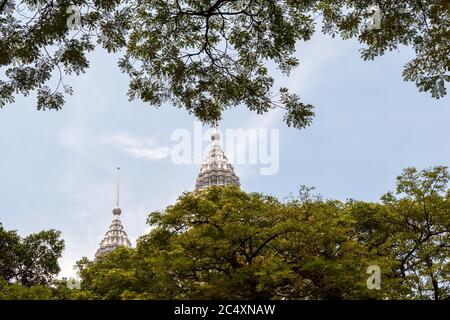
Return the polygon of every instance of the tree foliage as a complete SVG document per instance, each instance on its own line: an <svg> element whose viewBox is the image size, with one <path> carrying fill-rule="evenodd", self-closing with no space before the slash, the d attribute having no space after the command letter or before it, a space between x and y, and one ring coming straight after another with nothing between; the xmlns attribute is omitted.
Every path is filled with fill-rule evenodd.
<svg viewBox="0 0 450 320"><path fill-rule="evenodd" d="M56 280L55 276L60 271L57 263L64 246L59 233L51 229L21 238L15 231L7 231L0 224L0 299L337 299L430 299L441 300L450 298L449 258L450 254L450 193L448 168L440 166L420 171L408 167L397 179L397 191L384 194L379 203L351 200L340 202L313 195L311 188L302 187L299 196L280 201L273 197L256 193L246 193L235 187L211 187L205 190L184 193L175 204L168 207L162 212L152 212L147 220L153 229L138 240L136 248L119 248L107 255L94 261L84 258L77 263L81 280L81 289L70 288L68 279ZM381 269L381 289L377 290L367 287L368 269L372 265Z"/></svg>
<svg viewBox="0 0 450 320"><path fill-rule="evenodd" d="M16 231L6 231L0 223L0 278L5 284L14 285L20 285L28 287L39 285L45 286L51 284L60 270L58 260L61 256L64 249L64 240L60 239L60 232L53 230L43 231L29 235L23 238L18 235Z"/></svg>
<svg viewBox="0 0 450 320"><path fill-rule="evenodd" d="M0 300L36 300L69 299L75 298L77 292L68 288L66 279L58 280L56 278L60 270L58 259L61 258L64 247L64 241L60 237L60 232L55 230L49 230L31 234L25 237L21 237L16 231L6 231L0 222Z"/></svg>
<svg viewBox="0 0 450 320"><path fill-rule="evenodd" d="M411 294L420 298L431 297L437 300L449 298L450 290L450 274L449 270L450 248L450 239L449 235L450 223L450 189L447 189L449 180L449 174L446 167L437 167L432 170L418 171L414 168L409 168L404 171L403 175L398 178L397 193L406 195L402 198L398 198L389 193L383 197L383 203L391 209L392 224L395 228L395 238L389 239L398 265L396 271L401 276L401 281L411 288Z"/></svg>
<svg viewBox="0 0 450 320"><path fill-rule="evenodd" d="M311 196L310 190L303 189L299 197L282 202L271 196L244 192L235 187L211 187L203 191L184 193L175 204L163 211L151 213L147 222L154 227L150 233L140 238L135 249L120 248L96 261L83 260L79 262L80 274L82 278L81 291L95 299L448 299L450 292L449 261L450 193L447 188L449 176L446 167L437 167L419 172L410 167L398 178L397 195L386 193L379 204L350 200L344 203ZM381 290L371 290L366 286L368 266L379 266L382 274Z"/></svg>
<svg viewBox="0 0 450 320"><path fill-rule="evenodd" d="M449 80L450 21L448 3L443 0L395 1L317 0L217 0L213 1L187 0L0 0L0 65L5 71L0 83L0 106L13 101L17 92L26 95L37 90L37 109L60 109L65 101L63 91L69 94L73 91L64 81L64 75L84 73L90 64L86 54L99 45L108 51L121 53L119 68L130 77L129 99L139 99L158 107L168 100L177 107L185 109L205 122L217 122L224 110L242 104L261 114L277 107L285 109L285 122L290 126L302 128L310 124L314 115L313 106L303 102L298 95L281 88L275 93L277 86L269 73L268 62L274 63L286 76L300 62L293 56L297 41L308 41L316 30L318 21L322 21L322 32L347 39L356 37L363 46L361 56L368 61L404 45L414 48L415 56L405 67L403 75L405 80L415 82L419 90L430 92L435 99L446 95L446 84ZM381 29L367 28L366 22L372 15L375 3L381 11Z"/></svg>

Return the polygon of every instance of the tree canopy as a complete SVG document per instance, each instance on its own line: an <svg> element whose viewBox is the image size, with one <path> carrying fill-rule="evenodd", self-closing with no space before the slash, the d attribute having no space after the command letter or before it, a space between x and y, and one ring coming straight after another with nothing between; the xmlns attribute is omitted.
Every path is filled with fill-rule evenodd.
<svg viewBox="0 0 450 320"><path fill-rule="evenodd" d="M449 175L446 167L437 167L426 170L406 169L398 179L397 192L384 195L380 203L370 203L353 200L342 202L311 195L307 188L299 196L282 202L271 196L244 192L235 187L211 187L203 191L184 193L177 202L162 212L151 213L147 221L153 227L152 231L138 240L136 248L120 248L95 262L84 259L79 262L81 279L81 293L94 299L448 299L450 295L449 261L450 253L450 192L448 188ZM369 268L374 266L381 270L381 288L377 290L367 286Z"/></svg>
<svg viewBox="0 0 450 320"><path fill-rule="evenodd" d="M27 300L37 299L42 300L71 297L72 294L66 285L65 280L57 280L56 277L60 271L58 260L61 256L64 249L64 241L60 237L60 232L55 230L49 230L31 234L25 237L21 237L16 231L6 231L0 222L0 300L10 299Z"/></svg>
<svg viewBox="0 0 450 320"><path fill-rule="evenodd" d="M300 63L294 56L297 41L309 41L321 20L321 32L346 39L357 38L362 45L361 53L362 59L369 60L405 45L414 49L415 57L404 66L403 78L416 84L420 91L428 91L435 99L446 95L446 84L449 80L450 19L448 2L443 0L396 1L318 0L218 0L212 1L188 0L0 0L0 66L5 72L0 81L0 106L13 102L16 95L37 92L37 109L61 109L64 103L64 93L71 94L72 90L64 75L85 73L89 66L87 53L100 46L108 51L120 53L119 68L130 77L128 94L131 99L139 99L157 107L168 101L175 106L186 110L205 122L217 122L224 110L242 104L260 114L275 108L284 108L286 125L303 128L310 124L314 115L313 106L304 102L298 95L278 86L269 72L268 63L274 63L286 76ZM380 28L367 28L367 20L374 16L376 10L380 16Z"/></svg>
<svg viewBox="0 0 450 320"><path fill-rule="evenodd" d="M312 194L312 188L302 187L298 196L281 201L272 196L245 192L236 187L210 187L202 191L186 192L172 205L160 212L150 213L147 223L153 228L139 239L135 248L121 247L95 260L84 258L77 262L81 283L78 289L66 279L55 279L59 270L58 261L64 246L59 233L51 229L21 238L15 231L7 231L0 224L0 299L289 299L429 299L442 300L450 298L450 204L449 173L446 167L440 166L420 171L408 167L397 179L397 191L384 194L378 203L351 200L343 202ZM380 287L370 286L372 270L380 270Z"/></svg>
<svg viewBox="0 0 450 320"><path fill-rule="evenodd" d="M42 231L37 233L31 234L23 238L18 235L16 231L7 231L0 223L0 278L5 282L9 284L20 284L25 286L42 285L50 285L60 270L58 260L61 256L64 249L64 240L60 239L60 232L55 230Z"/></svg>

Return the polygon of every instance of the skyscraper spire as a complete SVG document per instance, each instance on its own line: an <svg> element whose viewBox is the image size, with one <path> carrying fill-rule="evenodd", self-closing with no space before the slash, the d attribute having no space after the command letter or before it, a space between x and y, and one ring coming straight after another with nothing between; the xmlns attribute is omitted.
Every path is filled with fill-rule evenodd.
<svg viewBox="0 0 450 320"><path fill-rule="evenodd" d="M113 214L115 215L119 215L121 214L121 210L119 204L119 197L120 179L120 167L117 167L117 176L116 189L115 202L115 206L113 210Z"/></svg>
<svg viewBox="0 0 450 320"><path fill-rule="evenodd" d="M131 243L123 227L119 218L121 211L119 204L119 194L120 172L120 167L117 167L117 176L115 198L115 206L113 210L114 217L112 222L109 228L100 244L100 246L96 253L95 257L97 258L102 255L104 255L114 250L120 246L131 247Z"/></svg>
<svg viewBox="0 0 450 320"><path fill-rule="evenodd" d="M233 185L240 186L239 179L235 173L232 165L228 161L220 145L220 134L216 126L214 124L211 139L213 143L211 149L200 170L196 183L196 190L201 190L211 186L216 186Z"/></svg>
<svg viewBox="0 0 450 320"><path fill-rule="evenodd" d="M214 125L212 129L213 129L211 137L211 139L214 145L215 144L219 144L220 138L220 133L217 127L217 125Z"/></svg>

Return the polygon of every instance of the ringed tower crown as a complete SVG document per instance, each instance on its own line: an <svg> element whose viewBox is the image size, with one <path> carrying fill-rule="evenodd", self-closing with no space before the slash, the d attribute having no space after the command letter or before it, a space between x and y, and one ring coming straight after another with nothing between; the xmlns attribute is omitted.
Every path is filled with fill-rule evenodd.
<svg viewBox="0 0 450 320"><path fill-rule="evenodd" d="M222 186L233 185L240 186L239 177L235 174L233 166L229 162L219 143L220 139L220 134L216 127L214 127L211 137L212 142L212 146L205 160L202 165L196 181L196 190L202 190L210 186Z"/></svg>

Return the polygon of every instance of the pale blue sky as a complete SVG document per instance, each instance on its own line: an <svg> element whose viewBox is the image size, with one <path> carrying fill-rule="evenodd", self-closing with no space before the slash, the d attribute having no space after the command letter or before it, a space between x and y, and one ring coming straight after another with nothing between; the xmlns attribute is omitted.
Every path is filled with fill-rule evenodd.
<svg viewBox="0 0 450 320"><path fill-rule="evenodd" d="M148 229L145 223L148 212L162 209L174 202L183 191L193 189L200 165L174 165L163 151L175 145L170 139L173 130L184 128L192 131L194 118L185 112L168 105L158 109L140 102L129 102L126 95L128 79L116 67L117 57L98 52L92 55L91 67L87 73L71 81L76 94L69 97L63 110L58 112L39 112L34 109L35 98L22 98L0 111L0 221L9 229L17 229L22 235L50 228L61 230L66 241L66 250L61 261L64 276L73 275L72 265L83 256L92 258L111 221L114 198L114 168L119 164L122 168L121 197L122 221L132 243ZM359 56L360 45L353 41L342 41L317 34L311 42L298 44L297 56L303 64L287 78L275 72L277 85L287 86L302 97L304 101L315 105L317 115L312 126L304 130L288 128L282 123L282 113L275 111L261 117L243 108L226 111L220 128L272 128L280 130L280 169L278 174L270 176L259 175L259 166L235 166L244 190L268 193L281 197L297 193L300 185L315 186L317 191L327 197L343 200L350 198L376 202L384 192L394 189L396 176L407 166L425 167L450 164L449 127L450 99L434 100L426 93L419 93L414 84L403 82L401 75L403 66L413 55L408 49L393 52L373 62L364 62ZM127 143L136 145L156 156L161 153L162 159L151 160L126 150Z"/></svg>

